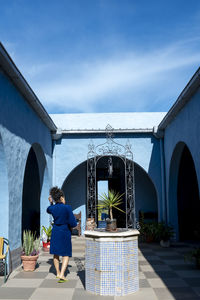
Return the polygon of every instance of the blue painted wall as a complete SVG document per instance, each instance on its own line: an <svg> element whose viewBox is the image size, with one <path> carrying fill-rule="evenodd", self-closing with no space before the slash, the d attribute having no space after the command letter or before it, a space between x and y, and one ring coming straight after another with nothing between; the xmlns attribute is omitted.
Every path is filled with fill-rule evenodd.
<svg viewBox="0 0 200 300"><path fill-rule="evenodd" d="M11 250L18 248L21 244L21 231L22 209L22 200L23 182L27 156L32 145L34 145L36 154L40 167L40 182L43 187L42 191L41 206L43 210L48 204L48 189L51 184L52 172L52 143L50 131L46 126L39 118L32 108L28 104L7 76L0 69L0 135L2 143L0 143L3 148L5 155L5 160L7 169L8 187L9 194L6 198L6 192L2 190L3 180L5 173L1 167L0 170L0 189L3 193L0 202L0 211L5 213L0 222L0 235L5 235L9 238L11 245ZM48 216L45 216L42 211L42 223L48 224ZM46 167L45 176L43 181L43 171ZM6 213L8 208L9 213Z"/></svg>
<svg viewBox="0 0 200 300"><path fill-rule="evenodd" d="M199 135L200 129L200 89L198 89L191 99L184 107L179 113L176 117L168 126L165 131L164 142L165 161L166 171L166 181L167 203L168 220L175 228L178 240L178 223L177 200L177 174L179 165L179 161L181 156L182 147L185 143L190 151L195 165L199 187L200 189L200 154L199 156L200 143ZM171 167L171 173L170 170L170 165ZM176 149L176 144L178 146Z"/></svg>

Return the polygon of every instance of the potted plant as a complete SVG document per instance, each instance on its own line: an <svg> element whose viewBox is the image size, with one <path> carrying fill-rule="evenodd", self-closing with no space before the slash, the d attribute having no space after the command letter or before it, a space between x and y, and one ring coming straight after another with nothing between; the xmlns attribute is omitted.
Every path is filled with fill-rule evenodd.
<svg viewBox="0 0 200 300"><path fill-rule="evenodd" d="M185 256L185 260L195 261L196 266L199 270L200 268L200 247L197 248L193 250L187 254Z"/></svg>
<svg viewBox="0 0 200 300"><path fill-rule="evenodd" d="M40 238L35 238L35 234L33 234L30 230L26 231L26 229L23 233L23 241L22 252L21 257L24 271L34 271L39 254Z"/></svg>
<svg viewBox="0 0 200 300"><path fill-rule="evenodd" d="M42 237L43 247L43 251L48 252L49 252L50 244L51 235L52 231L52 227L51 225L48 227L42 226Z"/></svg>
<svg viewBox="0 0 200 300"><path fill-rule="evenodd" d="M173 227L169 226L162 222L160 222L159 224L158 222L158 227L157 231L158 238L160 241L160 245L163 247L170 247L170 238L173 237L174 234Z"/></svg>
<svg viewBox="0 0 200 300"><path fill-rule="evenodd" d="M122 198L124 194L119 194L119 193L112 190L109 190L108 192L108 196L106 193L102 193L100 196L99 204L97 206L100 210L106 209L108 210L110 218L107 218L106 221L107 227L106 225L106 230L109 231L116 231L117 227L117 223L116 219L113 218L113 208L114 208L124 213L126 213L125 212L117 206L121 205L123 203Z"/></svg>

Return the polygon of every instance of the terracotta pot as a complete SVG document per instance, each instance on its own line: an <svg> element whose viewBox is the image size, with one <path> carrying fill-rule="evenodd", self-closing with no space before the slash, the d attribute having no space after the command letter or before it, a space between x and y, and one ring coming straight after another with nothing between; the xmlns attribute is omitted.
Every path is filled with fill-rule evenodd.
<svg viewBox="0 0 200 300"><path fill-rule="evenodd" d="M148 243L152 243L153 241L153 236L147 236L146 239L147 244Z"/></svg>
<svg viewBox="0 0 200 300"><path fill-rule="evenodd" d="M118 230L117 229L117 223L116 219L111 220L107 221L106 222L107 225L106 226L106 231L110 231L110 232Z"/></svg>
<svg viewBox="0 0 200 300"><path fill-rule="evenodd" d="M43 251L45 252L49 252L50 246L50 241L45 243L44 241L43 244Z"/></svg>
<svg viewBox="0 0 200 300"><path fill-rule="evenodd" d="M30 256L23 256L25 255L21 256L23 267L24 271L34 271L35 269L36 263L39 256L40 255Z"/></svg>
<svg viewBox="0 0 200 300"><path fill-rule="evenodd" d="M86 225L86 230L88 230L92 231L96 228L96 224L94 218L87 218Z"/></svg>

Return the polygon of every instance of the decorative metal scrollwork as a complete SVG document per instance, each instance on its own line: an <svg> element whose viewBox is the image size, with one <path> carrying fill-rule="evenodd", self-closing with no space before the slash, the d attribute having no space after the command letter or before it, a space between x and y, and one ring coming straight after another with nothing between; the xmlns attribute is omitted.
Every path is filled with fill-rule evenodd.
<svg viewBox="0 0 200 300"><path fill-rule="evenodd" d="M124 146L114 141L114 129L109 125L107 125L105 130L106 136L106 142L95 147L95 146L92 140L88 146L87 169L87 217L93 218L97 221L96 209L97 199L97 194L96 169L98 160L103 157L108 157L108 178L112 177L113 167L112 156L116 156L121 158L124 163L125 173L125 184L126 206L126 228L136 228L135 213L135 194L134 173L134 169L133 154L131 150L131 145L128 139L126 146Z"/></svg>

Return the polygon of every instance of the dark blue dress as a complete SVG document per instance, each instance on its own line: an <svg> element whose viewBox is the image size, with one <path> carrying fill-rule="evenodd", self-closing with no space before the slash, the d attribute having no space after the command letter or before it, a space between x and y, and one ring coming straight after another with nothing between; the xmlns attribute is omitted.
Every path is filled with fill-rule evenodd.
<svg viewBox="0 0 200 300"><path fill-rule="evenodd" d="M70 227L76 227L77 223L72 211L71 206L63 204L64 203L57 203L54 205L52 205L47 208L47 213L52 214L52 215L54 219L54 223L52 231L50 246L50 254L53 254L61 256L67 256L71 257L72 256L72 252L71 235Z"/></svg>

